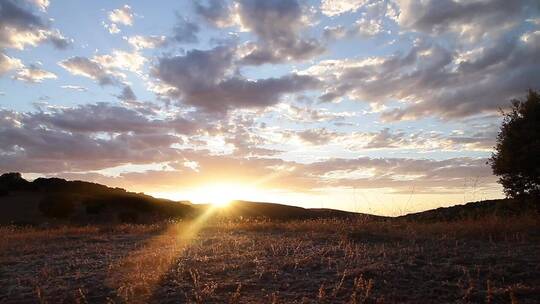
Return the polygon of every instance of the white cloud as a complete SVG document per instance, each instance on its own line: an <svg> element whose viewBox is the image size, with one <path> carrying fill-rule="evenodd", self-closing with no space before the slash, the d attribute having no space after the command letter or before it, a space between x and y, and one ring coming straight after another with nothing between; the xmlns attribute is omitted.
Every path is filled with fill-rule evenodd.
<svg viewBox="0 0 540 304"><path fill-rule="evenodd" d="M30 83L39 83L46 79L55 79L58 77L54 73L41 69L34 65L30 65L32 66L21 68L13 78L22 81Z"/></svg>
<svg viewBox="0 0 540 304"><path fill-rule="evenodd" d="M109 32L111 34L117 34L121 31L118 25L131 26L133 25L134 15L129 5L125 5L120 8L112 10L108 14L108 18L111 23L108 23L103 21L102 24Z"/></svg>
<svg viewBox="0 0 540 304"><path fill-rule="evenodd" d="M383 30L382 22L379 18L378 20L374 19L367 19L363 17L361 18L355 22L355 31L359 34L363 36L374 36L382 32Z"/></svg>
<svg viewBox="0 0 540 304"><path fill-rule="evenodd" d="M125 5L122 7L114 10L110 12L109 13L108 17L111 22L128 26L131 26L133 23L134 15L129 5Z"/></svg>
<svg viewBox="0 0 540 304"><path fill-rule="evenodd" d="M111 34L116 34L120 33L121 30L118 28L117 24L113 23L109 24L105 22L102 23L105 29Z"/></svg>
<svg viewBox="0 0 540 304"><path fill-rule="evenodd" d="M131 44L134 48L138 50L143 49L149 49L159 47L165 44L166 42L166 37L162 35L158 36L157 35L153 36L147 36L135 35L137 36L132 36L128 38L126 38L129 44Z"/></svg>
<svg viewBox="0 0 540 304"><path fill-rule="evenodd" d="M323 0L321 3L321 12L326 15L331 17L340 15L349 12L355 12L368 2L368 0Z"/></svg>
<svg viewBox="0 0 540 304"><path fill-rule="evenodd" d="M1 76L12 70L18 69L23 67L23 66L22 62L18 59L10 57L4 54L0 53L0 76Z"/></svg>
<svg viewBox="0 0 540 304"><path fill-rule="evenodd" d="M98 63L107 69L113 69L126 70L134 72L138 72L144 64L146 62L146 58L137 52L128 52L120 50L113 50L111 55L106 55L94 56L93 59Z"/></svg>
<svg viewBox="0 0 540 304"><path fill-rule="evenodd" d="M50 1L48 0L28 0L30 1L35 5L42 11L46 11L49 5L50 5Z"/></svg>
<svg viewBox="0 0 540 304"><path fill-rule="evenodd" d="M88 90L86 87L74 85L62 85L61 88L66 89L73 90L77 91L84 92Z"/></svg>

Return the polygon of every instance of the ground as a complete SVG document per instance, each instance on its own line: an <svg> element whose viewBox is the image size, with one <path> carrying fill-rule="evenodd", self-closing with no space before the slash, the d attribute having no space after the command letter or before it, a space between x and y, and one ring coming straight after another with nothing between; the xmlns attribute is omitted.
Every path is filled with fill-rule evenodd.
<svg viewBox="0 0 540 304"><path fill-rule="evenodd" d="M162 224L39 228L2 227L0 233L0 303L103 303L147 303L397 303L540 303L540 226L536 217L505 218L490 217L479 220L468 220L446 223L414 223L402 221L383 221L369 222L351 219L280 222L258 221L214 221L171 222Z"/></svg>

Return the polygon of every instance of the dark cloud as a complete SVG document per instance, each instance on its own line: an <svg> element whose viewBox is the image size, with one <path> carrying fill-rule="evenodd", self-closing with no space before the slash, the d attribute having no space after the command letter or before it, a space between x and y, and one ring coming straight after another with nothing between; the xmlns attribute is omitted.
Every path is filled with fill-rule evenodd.
<svg viewBox="0 0 540 304"><path fill-rule="evenodd" d="M134 109L103 103L97 103L68 108L50 108L45 111L21 113L5 110L0 110L0 140L3 144L0 148L0 166L5 170L12 170L28 172L55 172L103 169L130 163L146 163L172 161L178 157L180 151L170 146L183 142L181 135L193 135L203 128L203 122L178 116L165 119L152 118Z"/></svg>
<svg viewBox="0 0 540 304"><path fill-rule="evenodd" d="M315 39L303 38L300 35L303 29L307 26L304 19L305 13L298 1L282 0L259 1L253 0L242 0L238 2L238 12L241 23L243 27L248 29L258 37L257 43L249 45L250 50L243 59L243 63L253 65L259 65L267 63L277 63L292 60L302 60L311 58L324 52L324 48L319 41Z"/></svg>
<svg viewBox="0 0 540 304"><path fill-rule="evenodd" d="M196 1L194 5L196 13L209 23L215 26L222 27L228 26L232 25L232 15L231 8L225 0L210 0L205 3L202 1Z"/></svg>
<svg viewBox="0 0 540 304"><path fill-rule="evenodd" d="M377 133L372 134L374 135L364 147L364 148L368 149L379 148L403 148L402 144L404 139L405 133L403 132L392 133L389 128L385 128Z"/></svg>
<svg viewBox="0 0 540 304"><path fill-rule="evenodd" d="M221 46L206 51L192 50L183 56L167 57L161 58L154 70L154 75L165 84L171 88L168 92L169 97L181 100L184 104L194 106L207 112L222 113L234 108L250 108L265 107L277 103L283 94L292 93L317 87L318 81L309 76L302 76L294 74L280 77L254 80L249 80L243 77L234 69L233 58L233 51L229 48Z"/></svg>
<svg viewBox="0 0 540 304"><path fill-rule="evenodd" d="M374 104L382 104L394 100L405 101L403 108L386 110L381 117L386 120L412 119L431 115L435 115L448 119L498 111L499 107L506 107L510 99L521 95L529 88L539 88L540 76L536 72L540 67L540 33L530 32L514 38L503 37L477 49L474 56L464 56L458 51L453 51L434 43L419 42L406 54L398 53L389 57L375 57L364 60L349 60L324 62L307 70L308 75L318 76L328 84L326 92L319 98L323 101L331 101L344 96Z"/></svg>
<svg viewBox="0 0 540 304"><path fill-rule="evenodd" d="M499 0L477 1L457 1L449 0L439 1L431 0L429 1L402 1L400 7L401 10L398 21L400 26L424 32L436 34L448 32L454 32L474 40L490 34L497 33L500 29L516 23L520 23L524 20L526 15L533 15L537 13L540 6L536 0L517 0L513 1Z"/></svg>
<svg viewBox="0 0 540 304"><path fill-rule="evenodd" d="M28 44L34 46L42 42L51 42L55 47L63 49L71 42L62 36L58 31L51 30L48 24L37 15L33 13L31 8L22 1L4 0L0 2L0 49L7 48L13 48L22 49Z"/></svg>
<svg viewBox="0 0 540 304"><path fill-rule="evenodd" d="M121 94L118 95L117 98L123 101L136 101L137 99L137 98L130 86L125 86L122 90Z"/></svg>
<svg viewBox="0 0 540 304"><path fill-rule="evenodd" d="M303 141L309 143L313 145L323 145L327 144L331 141L339 136L339 134L335 132L329 131L325 128L319 129L310 129L298 132L297 133L298 137Z"/></svg>
<svg viewBox="0 0 540 304"><path fill-rule="evenodd" d="M177 19L178 19L173 31L172 39L177 42L182 43L197 43L198 41L197 34L200 29L198 25L184 17L178 16Z"/></svg>
<svg viewBox="0 0 540 304"><path fill-rule="evenodd" d="M10 57L5 54L5 50L10 48L23 49L28 45L35 46L45 42L49 42L55 47L59 49L64 49L72 42L62 36L59 31L51 29L48 23L44 22L38 15L34 14L31 7L23 1L2 0L0 3L0 76L11 70L23 67L22 61L15 58ZM31 78L23 76L23 80L27 80Z"/></svg>

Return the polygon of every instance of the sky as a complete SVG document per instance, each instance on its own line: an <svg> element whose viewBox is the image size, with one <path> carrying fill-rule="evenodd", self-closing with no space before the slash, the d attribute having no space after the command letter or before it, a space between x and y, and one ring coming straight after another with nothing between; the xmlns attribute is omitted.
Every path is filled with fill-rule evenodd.
<svg viewBox="0 0 540 304"><path fill-rule="evenodd" d="M524 97L528 89L540 89L540 2L533 0L424 1L390 0L270 0L142 1L0 0L0 172L20 171L29 179L43 176L92 181L166 198L199 202L228 199L264 201L316 208L330 208L387 215L395 215L504 196L487 162L493 149L501 119L500 110L507 109L512 99Z"/></svg>

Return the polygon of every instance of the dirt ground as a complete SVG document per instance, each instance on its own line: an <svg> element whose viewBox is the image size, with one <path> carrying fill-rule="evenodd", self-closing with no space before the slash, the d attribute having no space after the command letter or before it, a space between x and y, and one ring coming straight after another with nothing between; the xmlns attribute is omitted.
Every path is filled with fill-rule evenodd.
<svg viewBox="0 0 540 304"><path fill-rule="evenodd" d="M158 225L135 225L44 228L0 227L0 303L225 303L540 303L540 226L537 218L504 219L490 218L481 220L426 224L399 222L368 222L349 220L319 220L288 222L213 222L165 223Z"/></svg>

